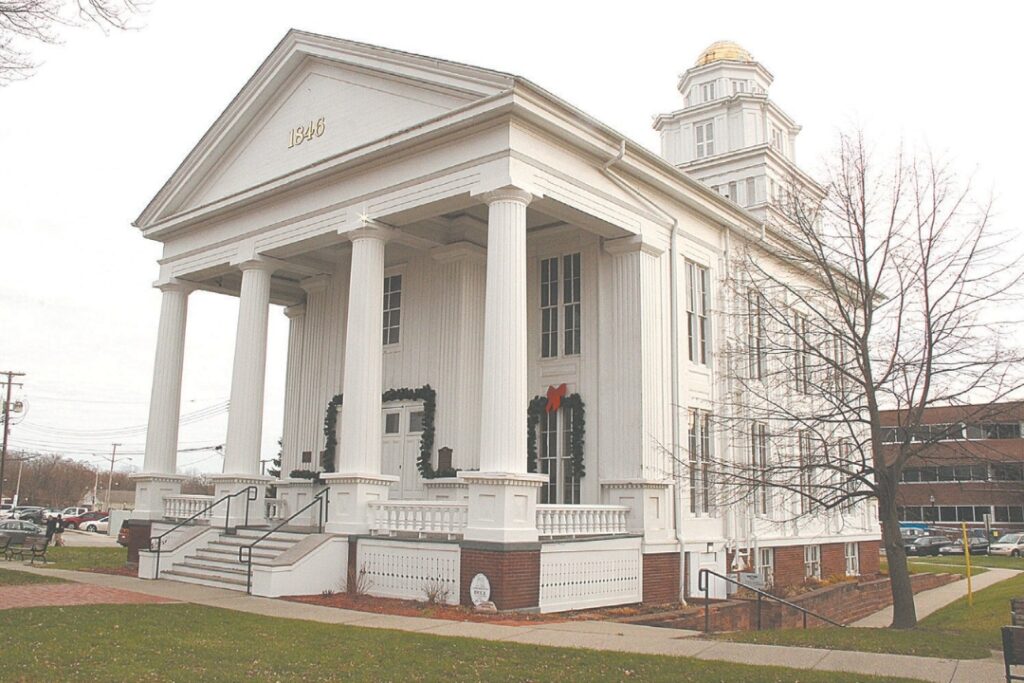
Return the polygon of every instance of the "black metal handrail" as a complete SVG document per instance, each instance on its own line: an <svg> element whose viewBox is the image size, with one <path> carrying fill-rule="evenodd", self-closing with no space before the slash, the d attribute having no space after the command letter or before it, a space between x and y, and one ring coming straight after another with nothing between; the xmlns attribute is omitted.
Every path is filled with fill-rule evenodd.
<svg viewBox="0 0 1024 683"><path fill-rule="evenodd" d="M249 514L249 503L255 502L258 498L258 488L254 485L250 485L234 493L228 494L207 505L191 516L172 527L160 535L150 539L150 551L156 553L156 565L155 578L159 578L160 557L164 538L181 527L193 521L222 503L226 502L225 521L224 529L226 534L230 527L230 513L231 499L244 493L246 494L246 500L244 524L248 526ZM156 542L156 548L154 548L154 542Z"/></svg>
<svg viewBox="0 0 1024 683"><path fill-rule="evenodd" d="M247 594L251 594L252 568L252 551L255 546L279 530L314 505L319 505L318 512L318 533L323 533L329 502L328 495L329 489L325 488L316 494L311 501L274 527L265 533L250 544L239 547L238 556L239 563L245 563L247 567ZM243 559L243 551L246 556Z"/></svg>
<svg viewBox="0 0 1024 683"><path fill-rule="evenodd" d="M725 575L706 569L700 569L698 575L698 590L703 592L705 602L704 619L705 623L704 632L710 632L709 586L708 575L715 576L735 585L742 587L757 594L757 630L761 630L762 625L761 612L763 597L775 601L797 610L802 613L803 623L803 628L807 629L807 619L809 615L835 626L844 627L846 626L831 619L762 590L748 586Z"/></svg>

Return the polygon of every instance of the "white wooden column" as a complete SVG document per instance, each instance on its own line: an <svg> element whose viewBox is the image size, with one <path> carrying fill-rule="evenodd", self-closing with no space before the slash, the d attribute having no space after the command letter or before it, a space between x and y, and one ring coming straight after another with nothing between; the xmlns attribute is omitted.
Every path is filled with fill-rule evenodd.
<svg viewBox="0 0 1024 683"><path fill-rule="evenodd" d="M227 515L227 504L213 511L213 521L219 523L219 518L226 515L229 526L264 523L265 484L271 479L260 473L260 465L269 307L272 272L275 268L272 264L258 260L250 260L237 265L242 273L229 410L223 474L213 476L216 498L242 491L248 487L254 487L256 500L248 501L246 494L231 498L230 514Z"/></svg>
<svg viewBox="0 0 1024 683"><path fill-rule="evenodd" d="M627 524L631 533L644 534L644 553L678 551L671 511L672 461L663 445L672 441L667 433L669 401L666 390L668 340L663 322L669 318L667 309L668 265L662 247L644 242L638 235L604 242L604 271L608 284L608 297L602 302L600 360L601 386L615 388L599 394L598 415L615 415L617 419L597 422L599 451L597 474L600 479L602 503L630 507Z"/></svg>
<svg viewBox="0 0 1024 683"><path fill-rule="evenodd" d="M539 488L546 476L527 473L527 412L526 217L531 195L517 188L507 188L485 194L482 199L488 204L488 237L486 267L479 472L460 472L460 476L468 485L468 520L464 540L512 545L537 542L536 507Z"/></svg>
<svg viewBox="0 0 1024 683"><path fill-rule="evenodd" d="M281 477L286 478L291 471L299 468L299 415L301 387L305 322L305 304L297 304L284 309L289 322L289 328L284 399L281 458Z"/></svg>
<svg viewBox="0 0 1024 683"><path fill-rule="evenodd" d="M490 193L483 198L488 204L488 224L481 417L480 472L527 473L527 454L526 413L528 398L527 381L526 266L526 211L532 197L522 190L508 189Z"/></svg>
<svg viewBox="0 0 1024 683"><path fill-rule="evenodd" d="M160 314L143 469L145 473L175 473L180 411L188 296L193 287L183 283L174 282L158 285L162 293Z"/></svg>
<svg viewBox="0 0 1024 683"><path fill-rule="evenodd" d="M274 266L257 260L240 263L242 276L230 398L224 472L231 474L259 474L266 363L266 353L271 277Z"/></svg>
<svg viewBox="0 0 1024 683"><path fill-rule="evenodd" d="M357 230L352 239L353 248L350 280L343 389L344 401L341 413L336 472L352 474L380 474L382 453L382 400L383 349L382 340L384 257L385 240L382 231L371 228Z"/></svg>
<svg viewBox="0 0 1024 683"><path fill-rule="evenodd" d="M330 280L326 274L301 280L300 285L306 293L306 310L303 334L300 391L298 398L297 435L297 462L296 469L319 470L319 455L323 441L323 417L325 406L321 404L318 388L323 374L325 352L324 345L327 312L325 292ZM301 455L305 450L310 452L310 463L301 462Z"/></svg>
<svg viewBox="0 0 1024 683"><path fill-rule="evenodd" d="M382 458L382 397L383 353L382 335L384 258L386 232L377 228L367 227L348 233L352 243L352 251L345 341L343 395L334 473L321 475L331 488L327 531L334 533L366 533L369 529L369 503L387 498L389 486L398 478L381 474Z"/></svg>
<svg viewBox="0 0 1024 683"><path fill-rule="evenodd" d="M184 282L174 281L157 285L162 293L144 459L142 473L134 476L136 487L136 505L132 516L136 519L157 519L163 517L163 497L180 493L180 481L184 478L176 475L177 453L188 295L194 287Z"/></svg>

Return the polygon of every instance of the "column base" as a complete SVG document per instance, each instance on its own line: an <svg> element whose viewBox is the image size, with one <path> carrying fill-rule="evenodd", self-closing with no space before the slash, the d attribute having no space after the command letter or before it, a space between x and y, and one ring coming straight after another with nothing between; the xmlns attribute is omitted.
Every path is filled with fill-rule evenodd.
<svg viewBox="0 0 1024 683"><path fill-rule="evenodd" d="M255 486L255 497L252 501L243 493L235 496L212 511L210 522L213 526L224 524L230 528L241 526L258 526L267 524L265 507L266 487L276 479L260 475L223 473L208 476L214 484L214 500L219 499L229 494L234 494L250 486Z"/></svg>
<svg viewBox="0 0 1024 683"><path fill-rule="evenodd" d="M637 480L602 480L600 483L602 504L626 506L630 508L627 523L627 529L630 533L643 534L644 540L644 553L679 552L679 544L674 532L674 521L671 514L671 480Z"/></svg>
<svg viewBox="0 0 1024 683"><path fill-rule="evenodd" d="M353 534L369 534L371 521L368 503L387 500L391 484L398 482L399 478L395 476L376 474L325 473L320 476L329 489L328 521L325 528L326 533Z"/></svg>
<svg viewBox="0 0 1024 683"><path fill-rule="evenodd" d="M138 520L162 520L164 516L164 497L180 495L181 484L188 478L182 475L153 473L138 473L129 475L135 483L135 506L129 519Z"/></svg>
<svg viewBox="0 0 1024 683"><path fill-rule="evenodd" d="M536 522L536 511L539 489L548 479L546 475L523 473L504 473L460 472L458 478L466 482L468 489L468 522L464 534L464 540L497 543L526 543L537 542L539 537Z"/></svg>
<svg viewBox="0 0 1024 683"><path fill-rule="evenodd" d="M275 482L278 498L284 506L283 518L290 517L303 507L309 504L318 493L326 487L322 484L308 479L297 479L285 478ZM313 505L298 517L291 521L289 525L314 527L318 525L319 505Z"/></svg>

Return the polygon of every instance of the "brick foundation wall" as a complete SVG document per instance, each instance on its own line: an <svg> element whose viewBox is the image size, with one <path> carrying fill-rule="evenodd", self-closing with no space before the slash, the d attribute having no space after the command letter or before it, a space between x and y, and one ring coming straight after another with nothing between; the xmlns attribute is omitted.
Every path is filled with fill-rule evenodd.
<svg viewBox="0 0 1024 683"><path fill-rule="evenodd" d="M773 585L778 588L801 584L805 581L804 558L803 546L774 547Z"/></svg>
<svg viewBox="0 0 1024 683"><path fill-rule="evenodd" d="M680 553L675 553L643 554L643 602L649 604L666 604L678 602L678 590L680 578Z"/></svg>
<svg viewBox="0 0 1024 683"><path fill-rule="evenodd" d="M491 550L463 546L461 550L460 581L460 604L472 607L470 592L470 585L474 576L479 573L486 575L491 587L491 600L499 610L523 609L536 608L539 604L540 560L540 548L523 550Z"/></svg>
<svg viewBox="0 0 1024 683"><path fill-rule="evenodd" d="M859 557L860 574L866 576L878 575L880 571L880 541L868 541L866 542L860 542L858 551Z"/></svg>
<svg viewBox="0 0 1024 683"><path fill-rule="evenodd" d="M821 577L824 579L831 577L842 576L846 576L845 555L845 543L821 544Z"/></svg>

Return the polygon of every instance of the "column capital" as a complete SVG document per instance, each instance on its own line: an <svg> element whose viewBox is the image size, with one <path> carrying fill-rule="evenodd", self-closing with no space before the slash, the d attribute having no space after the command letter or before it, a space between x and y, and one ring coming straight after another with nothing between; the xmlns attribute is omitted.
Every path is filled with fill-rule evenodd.
<svg viewBox="0 0 1024 683"><path fill-rule="evenodd" d="M323 291L327 286L330 280L330 275L318 275L311 277L302 279L299 283L299 286L308 294L315 292Z"/></svg>
<svg viewBox="0 0 1024 683"><path fill-rule="evenodd" d="M158 289L162 292L179 292L187 295L197 288L196 284L175 278L154 282L153 287Z"/></svg>
<svg viewBox="0 0 1024 683"><path fill-rule="evenodd" d="M295 304L284 308L284 314L288 319L292 319L304 316L306 312L306 308L305 304Z"/></svg>
<svg viewBox="0 0 1024 683"><path fill-rule="evenodd" d="M430 251L432 258L442 263L448 263L466 260L473 260L481 262L486 262L486 249L474 243L466 241L460 241L432 248Z"/></svg>
<svg viewBox="0 0 1024 683"><path fill-rule="evenodd" d="M242 272L249 270L261 270L271 274L280 268L280 263L274 260L265 260L259 257L254 258L232 264Z"/></svg>
<svg viewBox="0 0 1024 683"><path fill-rule="evenodd" d="M346 232L342 234L353 242L365 239L374 239L386 242L394 238L397 231L396 229L374 223L371 219L367 219L362 226Z"/></svg>
<svg viewBox="0 0 1024 683"><path fill-rule="evenodd" d="M534 195L527 191L516 187L507 187L483 193L480 197L483 201L489 205L498 202L508 201L520 203L525 206L529 205L534 198Z"/></svg>
<svg viewBox="0 0 1024 683"><path fill-rule="evenodd" d="M640 252L656 257L664 253L665 249L644 239L643 235L631 235L629 236L603 241L604 251L612 255L617 255Z"/></svg>

